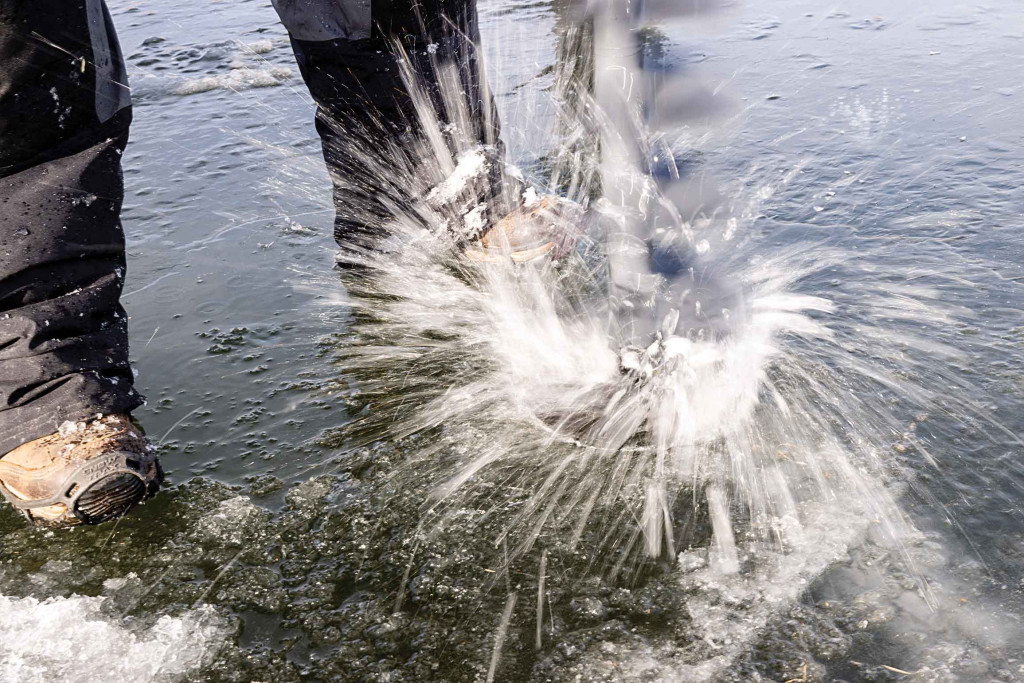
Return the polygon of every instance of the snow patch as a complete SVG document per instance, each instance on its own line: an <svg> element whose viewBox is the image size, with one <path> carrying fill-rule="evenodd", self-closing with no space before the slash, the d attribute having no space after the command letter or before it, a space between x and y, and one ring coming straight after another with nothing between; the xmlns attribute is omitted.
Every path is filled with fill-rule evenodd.
<svg viewBox="0 0 1024 683"><path fill-rule="evenodd" d="M427 200L435 205L444 205L452 202L460 196L470 182L483 176L489 167L485 152L479 148L475 148L464 153L458 158L456 167L452 174L441 183L432 189L427 196Z"/></svg>
<svg viewBox="0 0 1024 683"><path fill-rule="evenodd" d="M292 70L286 67L273 67L265 69L245 68L234 68L227 73L185 81L176 86L172 92L177 95L191 95L218 89L238 91L255 88L272 87L279 85L291 78Z"/></svg>
<svg viewBox="0 0 1024 683"><path fill-rule="evenodd" d="M131 629L129 619L118 619L105 614L102 608L108 598L73 595L67 598L57 597L41 601L33 597L17 598L0 595L0 672L5 683L51 683L55 681L75 681L79 683L105 683L111 681L133 681L139 683L156 683L173 680L211 661L227 635L227 624L208 604L177 617L163 616L147 629Z"/></svg>

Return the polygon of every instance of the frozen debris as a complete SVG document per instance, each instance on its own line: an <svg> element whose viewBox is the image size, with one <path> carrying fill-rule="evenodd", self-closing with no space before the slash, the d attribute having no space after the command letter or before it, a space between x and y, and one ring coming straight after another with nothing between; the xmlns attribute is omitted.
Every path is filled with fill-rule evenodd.
<svg viewBox="0 0 1024 683"><path fill-rule="evenodd" d="M315 235L317 231L312 228L290 219L284 231L288 233L302 235Z"/></svg>
<svg viewBox="0 0 1024 683"><path fill-rule="evenodd" d="M689 573L702 569L707 566L707 549L693 549L678 553L677 568L683 573Z"/></svg>
<svg viewBox="0 0 1024 683"><path fill-rule="evenodd" d="M285 500L290 507L312 509L321 501L328 497L332 490L332 481L326 477L318 477L301 483L290 489L286 495Z"/></svg>
<svg viewBox="0 0 1024 683"><path fill-rule="evenodd" d="M531 207L538 203L539 197L534 187L527 187L522 194L523 202L523 207Z"/></svg>
<svg viewBox="0 0 1024 683"><path fill-rule="evenodd" d="M241 546L251 535L257 527L259 522L265 515L265 511L253 504L247 496L237 496L222 501L216 511L201 520L199 530L202 537L208 540L215 540L219 543L226 546Z"/></svg>
<svg viewBox="0 0 1024 683"><path fill-rule="evenodd" d="M93 417L83 421L76 421L68 420L58 425L58 433L62 438L71 439L78 442L87 440L109 430L113 424L116 428L121 428L121 423L117 417L100 413L96 413Z"/></svg>
<svg viewBox="0 0 1024 683"><path fill-rule="evenodd" d="M0 595L0 666L4 680L22 683L47 683L60 680L74 680L83 682L176 680L210 662L228 635L228 626L212 607L204 606L175 617L164 615L147 628L133 628L126 622L106 616L103 607L109 598L72 595L66 598L58 597L41 601L33 597L17 598Z"/></svg>
<svg viewBox="0 0 1024 683"><path fill-rule="evenodd" d="M435 206L443 206L451 203L460 197L470 183L484 177L491 167L488 157L483 148L478 147L464 153L458 158L455 170L451 175L431 190L427 196L427 202Z"/></svg>
<svg viewBox="0 0 1024 683"><path fill-rule="evenodd" d="M485 215L487 208L486 204L480 203L464 216L464 223L467 233L465 236L468 238L481 234L484 230L486 223Z"/></svg>
<svg viewBox="0 0 1024 683"><path fill-rule="evenodd" d="M141 585L141 581L135 572L131 572L123 577L117 577L105 579L102 584L105 593L115 593L123 590L127 588L134 588Z"/></svg>
<svg viewBox="0 0 1024 683"><path fill-rule="evenodd" d="M272 51L274 47L273 42L268 39L266 40L260 40L249 43L240 43L241 48L246 51L255 54L260 55L268 53Z"/></svg>
<svg viewBox="0 0 1024 683"><path fill-rule="evenodd" d="M66 438L80 430L85 428L85 422L76 422L69 420L60 424L58 428L58 432L60 436Z"/></svg>
<svg viewBox="0 0 1024 683"><path fill-rule="evenodd" d="M497 149L487 145L479 145L461 153L455 161L455 169L425 194L423 202L433 213L434 232L445 231L458 241L476 239L488 226L492 207L491 200L495 198L499 182L496 172L500 168L503 172L507 170L502 164Z"/></svg>
<svg viewBox="0 0 1024 683"><path fill-rule="evenodd" d="M654 369L654 365L643 349L633 346L629 346L620 350L619 355L619 368L621 373L625 375L635 377L642 381L648 379L653 375Z"/></svg>
<svg viewBox="0 0 1024 683"><path fill-rule="evenodd" d="M172 90L173 94L185 96L221 89L236 91L280 85L291 78L292 70L286 67L273 67L264 69L250 68L233 68L227 73L185 81Z"/></svg>
<svg viewBox="0 0 1024 683"><path fill-rule="evenodd" d="M571 599L569 607L574 620L579 626L589 626L604 621L607 617L607 609L604 603L596 597L590 596L580 596Z"/></svg>

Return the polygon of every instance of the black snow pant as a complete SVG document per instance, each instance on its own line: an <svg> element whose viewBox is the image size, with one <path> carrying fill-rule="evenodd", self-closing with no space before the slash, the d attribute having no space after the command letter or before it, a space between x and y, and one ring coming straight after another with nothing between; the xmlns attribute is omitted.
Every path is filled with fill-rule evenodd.
<svg viewBox="0 0 1024 683"><path fill-rule="evenodd" d="M458 87L476 129L471 132L482 143L498 145L498 120L491 97L486 88L476 51L479 35L475 0L272 0L289 34L299 69L317 106L315 121L333 183L336 210L335 237L341 247L362 246L377 233L367 222L368 216L388 217L392 206L402 206L407 199L399 173L390 179L367 171L363 157L376 154L389 156L413 149L412 139L418 134L418 117L398 71L395 50L401 51L432 104L431 108L442 124L450 120L441 95L435 66L452 64L457 70Z"/></svg>
<svg viewBox="0 0 1024 683"><path fill-rule="evenodd" d="M127 139L132 114L125 68L111 19L103 0L0 0L0 455L28 441L52 433L66 420L84 420L98 413L127 413L142 404L129 363L127 319L119 300L125 273L125 243L119 216L124 192L120 161ZM477 32L475 0L274 0L275 7L289 32L300 71L317 105L316 126L334 184L336 213L335 235L341 245L362 240L365 234L352 205L384 213L399 197L381 198L401 191L372 178L351 158L352 141L370 148L385 134L401 138L416 135L416 118L398 72L393 46L399 41L428 86L431 80L430 63L442 61L458 65L467 105L474 113L493 106L478 74L475 51ZM497 140L496 130L480 130L481 141ZM497 121L491 115L477 117L482 121Z"/></svg>

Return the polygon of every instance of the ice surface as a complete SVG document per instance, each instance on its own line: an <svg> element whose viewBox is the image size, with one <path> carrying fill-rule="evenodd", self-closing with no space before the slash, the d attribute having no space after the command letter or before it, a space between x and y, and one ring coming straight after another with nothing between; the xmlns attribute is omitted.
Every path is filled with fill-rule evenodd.
<svg viewBox="0 0 1024 683"><path fill-rule="evenodd" d="M103 605L110 598L73 595L39 600L33 597L20 598L0 596L0 674L6 683L48 683L71 680L81 683L108 683L112 681L156 682L173 680L209 661L226 637L226 624L213 608L206 605L177 617L163 616L148 628L134 629L128 620L123 621L104 613Z"/></svg>

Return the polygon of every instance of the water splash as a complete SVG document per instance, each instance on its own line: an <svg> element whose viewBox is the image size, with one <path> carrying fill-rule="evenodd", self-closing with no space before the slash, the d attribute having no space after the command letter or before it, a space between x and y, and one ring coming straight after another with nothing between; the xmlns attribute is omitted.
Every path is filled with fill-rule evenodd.
<svg viewBox="0 0 1024 683"><path fill-rule="evenodd" d="M672 107L638 66L623 63L627 35L599 17L593 30L569 30L562 48L578 54L557 78L560 145L549 168L531 169L529 182L547 192L561 192L586 209L590 228L570 257L554 264L472 263L463 258L459 243L481 230L474 178L496 179L505 205L519 202L522 175L481 153L455 77L436 64L446 116L440 117L411 65L404 70L425 134L413 158L367 155L361 162L419 199L395 207L382 244L344 257L363 274L347 281L354 319L350 343L340 355L343 370L358 388L363 409L345 430L351 445L396 438L407 444L405 458L389 476L397 490L425 496L420 533L436 535L469 510L500 521L500 533L485 540L505 549L505 570L543 547L576 553L585 542L585 562L614 580L638 570L652 559L705 552L698 592L722 585L768 606L735 641L748 641L767 620L871 527L913 568L905 546L916 534L896 503L904 462L893 454L893 440L902 440L926 462L933 459L913 430L952 391L960 393L964 414L973 412L972 391L952 368L960 354L942 341L968 312L943 299L942 286L953 278L922 254L914 264L897 264L874 244L855 255L816 239L787 237L784 247L756 226L762 209L800 170L771 175L760 167L734 182L712 183L694 168L700 137L652 131L640 97L662 102L656 121L671 133ZM596 35L596 96L572 80L589 67L586 52ZM738 609L706 607L709 633L726 628ZM770 599L753 585L783 585ZM686 106L683 116L699 110L707 121L708 107ZM716 653L717 667L736 655ZM930 601L926 583L916 588Z"/></svg>

